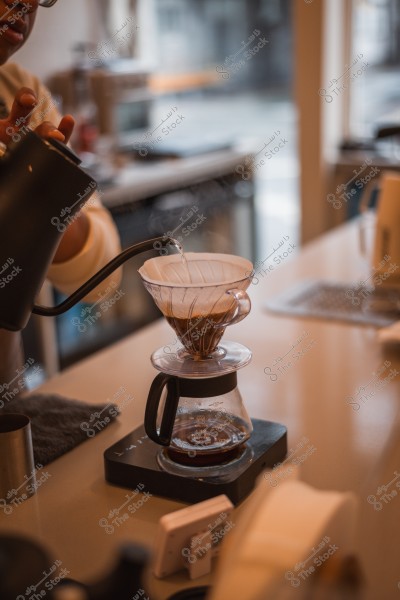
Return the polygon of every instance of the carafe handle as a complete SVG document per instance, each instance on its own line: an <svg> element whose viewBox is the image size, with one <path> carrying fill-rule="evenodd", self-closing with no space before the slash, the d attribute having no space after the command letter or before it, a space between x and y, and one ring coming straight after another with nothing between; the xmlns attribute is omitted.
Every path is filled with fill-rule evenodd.
<svg viewBox="0 0 400 600"><path fill-rule="evenodd" d="M144 424L145 430L149 438L153 441L161 445L166 446L170 445L171 438L180 396L179 391L179 382L178 378L161 372L153 381L150 388L146 405ZM160 431L157 430L157 419L159 406L163 390L167 385L167 395L161 422Z"/></svg>

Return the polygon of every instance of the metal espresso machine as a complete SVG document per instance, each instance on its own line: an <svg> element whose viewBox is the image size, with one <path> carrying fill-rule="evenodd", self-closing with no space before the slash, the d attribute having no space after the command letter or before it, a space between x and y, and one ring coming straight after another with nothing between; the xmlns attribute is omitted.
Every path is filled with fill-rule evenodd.
<svg viewBox="0 0 400 600"><path fill-rule="evenodd" d="M246 291L251 281L252 265L247 259L230 255L206 253L189 253L161 256L146 261L139 272L144 285L176 334L175 340L154 352L151 357L152 365L159 371L150 388L146 406L144 424L105 452L106 479L110 482L128 487L140 480L151 493L187 502L196 502L224 493L236 504L251 491L260 472L282 460L287 453L286 428L282 425L249 417L237 385L237 372L251 361L251 351L239 343L222 339L226 327L244 319L250 311L251 303Z"/></svg>

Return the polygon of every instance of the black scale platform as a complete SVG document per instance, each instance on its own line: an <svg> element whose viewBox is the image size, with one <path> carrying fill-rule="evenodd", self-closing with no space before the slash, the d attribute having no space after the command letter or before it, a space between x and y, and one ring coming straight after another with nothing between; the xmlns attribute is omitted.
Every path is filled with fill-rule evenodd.
<svg viewBox="0 0 400 600"><path fill-rule="evenodd" d="M140 483L145 486L145 490L155 495L189 503L199 502L223 493L236 505L250 493L259 474L266 468L270 468L284 459L287 453L287 430L283 425L276 423L252 418L253 432L247 443L247 454L252 457L250 461L238 462L236 474L229 473L229 468L224 476L212 477L190 477L168 473L159 466L157 456L162 447L149 439L146 434L143 425L105 451L104 455L106 480L110 483L133 489Z"/></svg>

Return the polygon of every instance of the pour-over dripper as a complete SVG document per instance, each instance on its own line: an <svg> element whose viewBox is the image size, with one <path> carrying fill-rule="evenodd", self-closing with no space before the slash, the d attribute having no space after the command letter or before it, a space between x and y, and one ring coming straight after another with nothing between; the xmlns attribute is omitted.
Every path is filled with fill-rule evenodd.
<svg viewBox="0 0 400 600"><path fill-rule="evenodd" d="M223 254L199 253L186 253L184 261L180 255L156 257L145 262L139 271L144 284L168 322L175 331L179 340L184 348L177 351L177 357L184 358L187 354L195 360L217 359L223 357L225 353L218 345L226 327L242 320L250 311L251 303L246 291L251 281L250 276L253 267L251 262L241 257Z"/></svg>

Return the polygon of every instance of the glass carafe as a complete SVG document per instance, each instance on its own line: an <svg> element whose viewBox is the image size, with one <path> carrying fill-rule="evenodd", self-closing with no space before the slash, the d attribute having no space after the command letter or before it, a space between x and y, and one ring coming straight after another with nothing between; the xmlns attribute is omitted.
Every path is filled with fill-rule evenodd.
<svg viewBox="0 0 400 600"><path fill-rule="evenodd" d="M241 447L250 436L253 428L237 386L237 372L205 379L196 378L186 379L161 373L154 380L149 393L145 416L145 429L150 438L157 443L167 447L163 460L169 460L196 468L223 464L231 461L239 456ZM164 399L161 418L158 410ZM163 400L164 387L168 392Z"/></svg>

